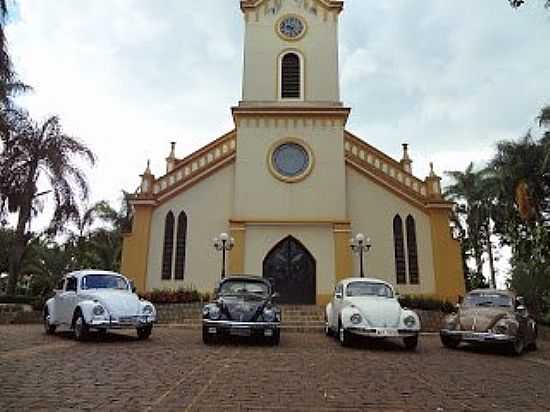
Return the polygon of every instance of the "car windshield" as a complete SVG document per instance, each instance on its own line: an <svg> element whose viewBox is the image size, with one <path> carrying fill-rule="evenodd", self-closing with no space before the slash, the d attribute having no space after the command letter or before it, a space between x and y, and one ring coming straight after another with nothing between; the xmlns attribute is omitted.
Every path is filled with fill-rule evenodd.
<svg viewBox="0 0 550 412"><path fill-rule="evenodd" d="M376 296L380 297L393 298L393 292L391 288L387 285L382 283L361 281L356 281L348 284L346 288L346 294L348 297L365 296Z"/></svg>
<svg viewBox="0 0 550 412"><path fill-rule="evenodd" d="M237 280L229 280L221 283L219 294L222 295L228 295L246 293L251 293L261 295L267 295L269 291L268 285L262 282L257 281Z"/></svg>
<svg viewBox="0 0 550 412"><path fill-rule="evenodd" d="M91 275L83 276L81 283L81 289L107 289L128 290L128 283L124 278L120 276L99 274L95 274Z"/></svg>
<svg viewBox="0 0 550 412"><path fill-rule="evenodd" d="M513 300L511 296L505 294L492 292L478 292L474 293L471 293L466 296L464 301L464 305L467 306L496 307L513 307Z"/></svg>

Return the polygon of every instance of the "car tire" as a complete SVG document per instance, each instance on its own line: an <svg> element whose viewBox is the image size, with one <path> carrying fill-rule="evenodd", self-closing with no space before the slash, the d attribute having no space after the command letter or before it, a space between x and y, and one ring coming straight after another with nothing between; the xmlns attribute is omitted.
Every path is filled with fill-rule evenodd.
<svg viewBox="0 0 550 412"><path fill-rule="evenodd" d="M333 334L332 329L331 331L330 326L328 320L328 319L325 314L325 325L324 329L326 337L327 336L332 336Z"/></svg>
<svg viewBox="0 0 550 412"><path fill-rule="evenodd" d="M353 337L349 331L345 330L341 324L341 322L339 322L338 331L338 337L339 341L342 346L347 347L351 346L353 338Z"/></svg>
<svg viewBox="0 0 550 412"><path fill-rule="evenodd" d="M81 311L79 310L76 315L73 326L74 332L75 337L77 341L84 341L88 339L89 335L89 327L87 324Z"/></svg>
<svg viewBox="0 0 550 412"><path fill-rule="evenodd" d="M457 348L460 343L460 340L449 336L441 335L440 338L442 343L444 347L448 348L453 349Z"/></svg>
<svg viewBox="0 0 550 412"><path fill-rule="evenodd" d="M208 345L212 343L213 343L213 338L209 335L207 326L206 328L204 325L202 328L202 339L204 344Z"/></svg>
<svg viewBox="0 0 550 412"><path fill-rule="evenodd" d="M49 323L49 318L48 320L49 314L49 313L47 309L46 308L43 312L43 322L44 330L46 334L51 335L55 333L56 329L56 325L53 325Z"/></svg>
<svg viewBox="0 0 550 412"><path fill-rule="evenodd" d="M149 338L152 332L153 326L151 325L147 325L147 326L136 328L137 332L138 339L141 340L145 340Z"/></svg>
<svg viewBox="0 0 550 412"><path fill-rule="evenodd" d="M525 342L523 337L517 336L515 340L513 342L509 343L508 348L509 353L514 356L520 356L523 352L525 348Z"/></svg>
<svg viewBox="0 0 550 412"><path fill-rule="evenodd" d="M418 345L418 336L409 336L411 337L407 337L403 338L403 342L406 349L408 350L415 351Z"/></svg>
<svg viewBox="0 0 550 412"><path fill-rule="evenodd" d="M271 338L271 344L274 346L278 346L280 342L280 330L278 329L273 331L273 335Z"/></svg>

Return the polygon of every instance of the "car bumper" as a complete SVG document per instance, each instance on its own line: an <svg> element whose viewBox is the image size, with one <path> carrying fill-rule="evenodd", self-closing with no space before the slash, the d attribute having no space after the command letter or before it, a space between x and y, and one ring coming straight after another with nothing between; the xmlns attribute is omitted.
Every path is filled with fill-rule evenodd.
<svg viewBox="0 0 550 412"><path fill-rule="evenodd" d="M106 318L93 318L89 323L89 327L93 328L102 329L114 329L137 328L146 326L154 324L156 321L156 317L149 315L134 315L136 316L131 316L116 318L104 319Z"/></svg>
<svg viewBox="0 0 550 412"><path fill-rule="evenodd" d="M203 327L209 335L223 335L246 336L273 336L280 328L280 322L236 322L224 320L215 321L213 320L203 320L202 323Z"/></svg>
<svg viewBox="0 0 550 412"><path fill-rule="evenodd" d="M489 332L477 332L459 331L444 329L440 331L440 335L444 337L449 337L457 339L461 341L468 342L493 343L502 342L500 343L513 342L516 338L513 336Z"/></svg>
<svg viewBox="0 0 550 412"><path fill-rule="evenodd" d="M393 328L378 328L355 326L346 328L346 330L354 334L374 338L398 338L418 336L420 330L413 330Z"/></svg>

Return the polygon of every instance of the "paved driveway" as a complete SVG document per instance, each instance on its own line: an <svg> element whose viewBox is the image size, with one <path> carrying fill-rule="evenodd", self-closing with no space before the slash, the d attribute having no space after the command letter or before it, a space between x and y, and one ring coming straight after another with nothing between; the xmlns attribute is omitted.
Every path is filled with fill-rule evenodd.
<svg viewBox="0 0 550 412"><path fill-rule="evenodd" d="M430 410L435 411L458 410L550 410L550 344L538 351L519 358L484 350L450 350L442 348L436 336L423 336L417 353L409 353L396 344L343 348L334 340L319 334L283 334L280 347L273 347L235 342L207 347L203 345L198 332L179 329L157 328L149 341L137 341L132 333L119 333L84 343L76 343L69 334L45 336L39 326L0 326L0 410L82 410L99 408L103 410L282 410L286 412L297 410Z"/></svg>

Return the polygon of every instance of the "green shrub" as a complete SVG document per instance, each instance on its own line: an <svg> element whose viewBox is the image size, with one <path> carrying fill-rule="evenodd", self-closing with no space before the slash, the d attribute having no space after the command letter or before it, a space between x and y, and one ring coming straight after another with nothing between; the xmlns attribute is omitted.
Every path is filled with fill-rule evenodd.
<svg viewBox="0 0 550 412"><path fill-rule="evenodd" d="M35 297L29 296L20 296L22 295L15 296L1 295L0 298L0 303L13 304L27 304L31 305L35 299Z"/></svg>
<svg viewBox="0 0 550 412"><path fill-rule="evenodd" d="M140 297L153 303L161 304L168 303L191 303L208 301L210 297L208 293L201 294L201 293L194 289L188 288L181 288L177 289L154 289L153 291L140 293Z"/></svg>
<svg viewBox="0 0 550 412"><path fill-rule="evenodd" d="M410 309L429 310L436 311L440 311L444 313L452 313L455 309L455 305L449 301L445 301L435 298L423 296L415 295L400 295L399 300L401 306L406 307Z"/></svg>

